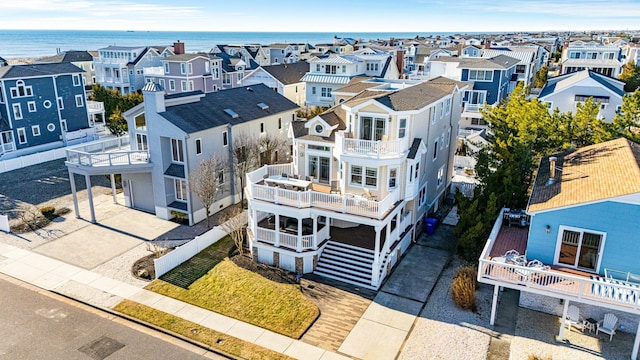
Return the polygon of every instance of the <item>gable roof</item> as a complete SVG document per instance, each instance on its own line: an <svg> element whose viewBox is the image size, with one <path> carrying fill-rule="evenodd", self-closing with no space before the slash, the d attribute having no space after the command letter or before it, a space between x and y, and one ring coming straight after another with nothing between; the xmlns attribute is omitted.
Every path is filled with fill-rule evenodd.
<svg viewBox="0 0 640 360"><path fill-rule="evenodd" d="M372 87L380 86L380 83L370 82L365 81L372 79L372 77L360 76L356 76L349 81L346 85L335 90L331 93L352 93L356 94L360 92L368 89Z"/></svg>
<svg viewBox="0 0 640 360"><path fill-rule="evenodd" d="M235 125L286 111L298 109L298 105L262 84L248 86L208 93L198 101L190 103L167 107L165 112L161 113L163 117L186 133L192 133L228 124ZM230 109L239 116L233 118L225 110ZM259 107L259 103L267 104L268 108L264 110Z"/></svg>
<svg viewBox="0 0 640 360"><path fill-rule="evenodd" d="M622 97L626 94L623 88L624 83L616 79L600 74L588 69L554 77L548 79L547 83L541 91L538 97L542 98L551 94L567 88L585 79L590 78L606 88ZM618 86L613 85L617 83Z"/></svg>
<svg viewBox="0 0 640 360"><path fill-rule="evenodd" d="M555 184L547 185L550 174L549 158L543 158L540 164L529 202L527 211L531 213L557 208L604 200L616 197L640 192L640 145L622 138L557 154Z"/></svg>
<svg viewBox="0 0 640 360"><path fill-rule="evenodd" d="M285 85L301 82L302 77L309 71L309 63L302 61L293 63L276 65L263 66L262 69L266 71L280 82Z"/></svg>
<svg viewBox="0 0 640 360"><path fill-rule="evenodd" d="M82 62L86 62L93 61L93 56L90 52L86 51L77 51L71 50L54 56L37 59L39 63L43 63L50 62L59 63Z"/></svg>
<svg viewBox="0 0 640 360"><path fill-rule="evenodd" d="M32 77L48 76L64 74L81 73L85 71L70 63L46 63L42 64L14 65L0 68L0 78L5 79L15 78Z"/></svg>

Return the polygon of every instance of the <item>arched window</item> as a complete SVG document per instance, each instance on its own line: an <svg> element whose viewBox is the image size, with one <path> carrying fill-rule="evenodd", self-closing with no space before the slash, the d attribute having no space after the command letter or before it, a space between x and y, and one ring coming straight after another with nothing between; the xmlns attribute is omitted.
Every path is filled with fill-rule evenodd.
<svg viewBox="0 0 640 360"><path fill-rule="evenodd" d="M25 84L23 80L20 80L16 81L16 87L12 87L10 90L11 92L12 98L32 96L32 87L30 86L25 86Z"/></svg>

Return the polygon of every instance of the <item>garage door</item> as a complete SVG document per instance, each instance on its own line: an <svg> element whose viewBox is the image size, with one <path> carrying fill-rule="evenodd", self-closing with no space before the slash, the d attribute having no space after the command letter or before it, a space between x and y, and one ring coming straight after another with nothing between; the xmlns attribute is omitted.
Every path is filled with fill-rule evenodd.
<svg viewBox="0 0 640 360"><path fill-rule="evenodd" d="M153 189L152 183L148 183L143 181L135 180L129 180L131 195L132 203L132 207L139 210L155 213L155 207Z"/></svg>

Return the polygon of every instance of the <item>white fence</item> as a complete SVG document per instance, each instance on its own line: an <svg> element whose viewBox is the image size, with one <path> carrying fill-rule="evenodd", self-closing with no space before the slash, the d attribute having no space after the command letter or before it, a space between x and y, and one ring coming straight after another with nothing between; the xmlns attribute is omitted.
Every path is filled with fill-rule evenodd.
<svg viewBox="0 0 640 360"><path fill-rule="evenodd" d="M209 246L215 243L227 235L227 233L217 226L198 237L197 235L193 240L180 246L158 259L154 259L154 266L157 279L158 278L191 258Z"/></svg>
<svg viewBox="0 0 640 360"><path fill-rule="evenodd" d="M65 148L58 148L33 154L21 156L14 158L0 161L0 173L2 173L30 166L53 160L55 160L66 157L66 153Z"/></svg>

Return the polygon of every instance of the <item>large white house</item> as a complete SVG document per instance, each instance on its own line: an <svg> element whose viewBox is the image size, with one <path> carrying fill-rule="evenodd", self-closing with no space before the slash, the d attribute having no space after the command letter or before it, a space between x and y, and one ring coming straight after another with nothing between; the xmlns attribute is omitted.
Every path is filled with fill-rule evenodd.
<svg viewBox="0 0 640 360"><path fill-rule="evenodd" d="M368 288L376 289L419 231L421 221L427 213L437 209L449 185L453 170L453 159L461 110L461 98L468 84L444 78L438 78L398 90L366 90L312 119L292 122L290 135L293 139L293 163L265 166L247 175L248 223L248 240L254 260L303 274L312 272Z"/></svg>

